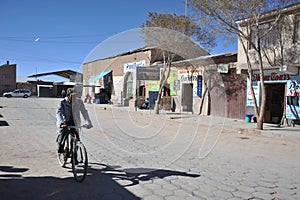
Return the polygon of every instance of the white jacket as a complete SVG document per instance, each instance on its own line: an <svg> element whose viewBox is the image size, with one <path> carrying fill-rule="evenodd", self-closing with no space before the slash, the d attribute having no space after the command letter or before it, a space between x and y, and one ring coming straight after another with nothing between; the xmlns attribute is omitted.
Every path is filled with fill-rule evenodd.
<svg viewBox="0 0 300 200"><path fill-rule="evenodd" d="M80 113L81 113L85 121L85 124L90 125L92 125L91 121L89 117L88 112L85 107L83 102L80 98L76 98L75 101L73 99L72 103L69 102L67 97L66 97L59 102L56 112L57 126L59 129L61 125L69 121L72 113L73 111L73 117L76 126L80 126L81 124L81 120Z"/></svg>

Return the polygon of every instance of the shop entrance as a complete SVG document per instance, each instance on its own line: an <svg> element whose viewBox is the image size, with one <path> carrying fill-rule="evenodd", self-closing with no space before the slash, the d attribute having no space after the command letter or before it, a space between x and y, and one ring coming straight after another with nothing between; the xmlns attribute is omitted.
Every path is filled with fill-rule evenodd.
<svg viewBox="0 0 300 200"><path fill-rule="evenodd" d="M182 107L182 111L191 112L193 111L193 84L182 84L182 101L181 103Z"/></svg>
<svg viewBox="0 0 300 200"><path fill-rule="evenodd" d="M268 123L272 123L279 124L282 118L284 110L285 92L285 83L278 83L274 84L266 84L266 109L264 118L264 122Z"/></svg>

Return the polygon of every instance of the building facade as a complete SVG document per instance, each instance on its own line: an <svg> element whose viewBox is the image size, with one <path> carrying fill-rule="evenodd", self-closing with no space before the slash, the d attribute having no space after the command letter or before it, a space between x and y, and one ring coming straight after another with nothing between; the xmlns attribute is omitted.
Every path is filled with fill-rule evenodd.
<svg viewBox="0 0 300 200"><path fill-rule="evenodd" d="M0 66L0 95L3 96L1 95L5 92L11 91L16 89L16 64L10 64L8 60L7 63L3 65Z"/></svg>
<svg viewBox="0 0 300 200"><path fill-rule="evenodd" d="M238 21L239 29L251 38L251 42L255 45L259 44L262 52L262 60L264 72L264 80L266 92L266 111L264 117L264 122L275 123L281 123L283 118L299 119L300 111L299 105L300 101L298 97L300 93L300 74L299 76L300 60L299 52L300 48L300 3L289 6L280 10L271 11L263 15L259 21L258 30L256 26L249 26L248 19ZM247 54L249 57L250 63L253 69L252 79L253 83L253 88L256 96L256 100L260 106L261 95L260 80L260 73L257 66L259 57L252 44L252 47L249 41L242 40L246 44L247 52L243 48L241 40L238 43L238 63L237 67L238 73L248 73ZM254 114L253 101L250 90L250 81L248 77L247 83L246 102L246 112Z"/></svg>
<svg viewBox="0 0 300 200"><path fill-rule="evenodd" d="M172 112L190 112L195 114L210 115L242 119L244 119L246 99L244 98L246 89L246 75L236 73L237 52L218 55L207 55L189 59L175 58L171 65L169 75L163 87L160 109ZM120 55L90 62L83 65L83 96L90 96L95 100L102 89L106 90L111 102L116 105L129 106L134 109L140 105L147 99L149 99L150 108L153 109L158 96L160 85L160 80L163 73L164 65L158 49L152 48L144 48L128 53L120 54ZM98 103L102 103L101 99Z"/></svg>

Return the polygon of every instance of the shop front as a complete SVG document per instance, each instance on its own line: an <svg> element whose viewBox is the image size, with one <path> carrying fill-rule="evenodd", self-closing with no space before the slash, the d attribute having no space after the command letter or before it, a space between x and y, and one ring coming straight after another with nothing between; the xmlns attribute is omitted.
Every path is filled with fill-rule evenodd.
<svg viewBox="0 0 300 200"><path fill-rule="evenodd" d="M292 110L289 104L288 98L290 94L289 88L293 88L291 82L297 84L300 79L299 73L295 74L292 74L281 72L278 70L264 70L264 78L266 93L266 108L264 116L264 122L277 124L281 123L283 119L288 118L296 118L296 116L292 115ZM259 73L255 71L253 78L253 87L257 102L259 107L261 100L261 93L259 79ZM251 112L254 114L253 104L253 100L251 95L250 88L249 79L247 79L247 99L246 103L248 114ZM298 112L296 109L296 113Z"/></svg>
<svg viewBox="0 0 300 200"><path fill-rule="evenodd" d="M190 70L178 70L178 77L181 84L181 111L186 112L195 112L195 110L199 106L196 106L197 102L198 99L202 97L202 75L203 71L200 69L194 69Z"/></svg>

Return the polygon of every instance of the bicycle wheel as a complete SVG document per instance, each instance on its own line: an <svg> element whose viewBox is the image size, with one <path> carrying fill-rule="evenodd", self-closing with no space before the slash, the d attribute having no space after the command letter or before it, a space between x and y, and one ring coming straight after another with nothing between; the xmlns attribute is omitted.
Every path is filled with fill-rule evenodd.
<svg viewBox="0 0 300 200"><path fill-rule="evenodd" d="M88 159L86 149L84 145L79 141L77 141L74 146L73 148L72 159L72 169L74 177L75 178L77 182L82 182L86 176L88 164Z"/></svg>

